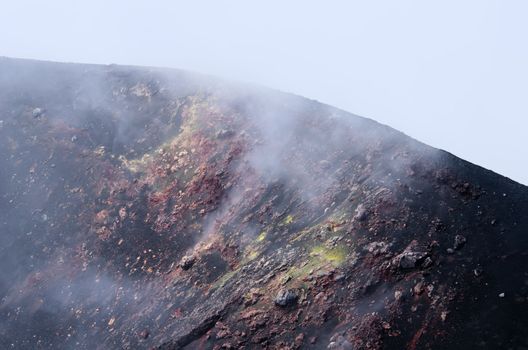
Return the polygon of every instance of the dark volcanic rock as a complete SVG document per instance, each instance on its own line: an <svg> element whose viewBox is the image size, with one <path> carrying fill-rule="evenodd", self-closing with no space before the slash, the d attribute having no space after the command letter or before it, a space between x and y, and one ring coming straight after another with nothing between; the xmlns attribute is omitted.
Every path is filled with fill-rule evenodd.
<svg viewBox="0 0 528 350"><path fill-rule="evenodd" d="M395 260L398 266L403 269L409 269L417 267L420 263L420 262L424 260L428 254L425 252L420 252L406 251L396 257Z"/></svg>
<svg viewBox="0 0 528 350"><path fill-rule="evenodd" d="M194 264L196 261L196 257L192 256L187 256L187 255L183 257L180 262L179 265L183 270L187 270L191 268Z"/></svg>
<svg viewBox="0 0 528 350"><path fill-rule="evenodd" d="M150 333L147 329L145 329L142 331L141 332L139 336L143 339L147 339L149 337Z"/></svg>
<svg viewBox="0 0 528 350"><path fill-rule="evenodd" d="M528 188L503 177L411 139L393 129L316 102L262 88L232 84L181 71L150 68L62 64L0 58L0 349L305 349L528 349Z"/></svg>
<svg viewBox="0 0 528 350"><path fill-rule="evenodd" d="M453 248L456 250L460 249L464 246L466 242L466 238L464 236L460 235L456 235L455 237L454 244Z"/></svg>
<svg viewBox="0 0 528 350"><path fill-rule="evenodd" d="M297 303L298 297L298 296L295 291L282 289L277 294L274 300L274 303L278 306L285 307L293 305Z"/></svg>
<svg viewBox="0 0 528 350"><path fill-rule="evenodd" d="M368 215L368 211L363 204L360 204L356 209L354 219L358 220L359 221L364 221L367 219Z"/></svg>

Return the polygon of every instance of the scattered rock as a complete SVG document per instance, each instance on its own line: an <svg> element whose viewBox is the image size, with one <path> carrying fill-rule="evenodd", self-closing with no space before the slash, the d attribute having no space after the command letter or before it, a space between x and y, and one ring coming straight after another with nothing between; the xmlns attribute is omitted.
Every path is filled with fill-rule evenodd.
<svg viewBox="0 0 528 350"><path fill-rule="evenodd" d="M417 267L420 263L421 262L426 258L427 254L426 252L419 252L407 251L402 253L395 258L396 265L403 269L409 269Z"/></svg>
<svg viewBox="0 0 528 350"><path fill-rule="evenodd" d="M37 118L43 115L44 111L43 109L37 107L33 109L32 114L33 118Z"/></svg>
<svg viewBox="0 0 528 350"><path fill-rule="evenodd" d="M365 248L368 252L376 256L382 254L386 253L388 250L389 246L387 243L383 242L370 242Z"/></svg>
<svg viewBox="0 0 528 350"><path fill-rule="evenodd" d="M441 314L441 319L444 323L447 318L448 312L446 311L442 311Z"/></svg>
<svg viewBox="0 0 528 350"><path fill-rule="evenodd" d="M432 266L434 262L433 261L430 257L426 257L423 262L422 265L423 268L428 268Z"/></svg>
<svg viewBox="0 0 528 350"><path fill-rule="evenodd" d="M216 339L222 339L227 337L231 335L231 334L228 329L223 329L219 331L218 331L216 335Z"/></svg>
<svg viewBox="0 0 528 350"><path fill-rule="evenodd" d="M345 277L345 275L340 273L339 274L335 274L333 278L334 281L337 282L343 280Z"/></svg>
<svg viewBox="0 0 528 350"><path fill-rule="evenodd" d="M299 333L295 339L295 343L299 345L303 343L305 335L303 334L305 333L300 333L300 335Z"/></svg>
<svg viewBox="0 0 528 350"><path fill-rule="evenodd" d="M121 220L125 220L127 216L127 212L126 207L122 207L119 211L119 216Z"/></svg>
<svg viewBox="0 0 528 350"><path fill-rule="evenodd" d="M473 272L474 276L477 277L481 276L483 271L482 272L482 268L478 267L474 269Z"/></svg>
<svg viewBox="0 0 528 350"><path fill-rule="evenodd" d="M196 258L194 256L190 255L183 257L180 262L179 265L183 270L189 270L194 264L196 262Z"/></svg>
<svg viewBox="0 0 528 350"><path fill-rule="evenodd" d="M424 282L422 281L420 281L414 286L413 291L416 295L421 295L423 293L424 289Z"/></svg>
<svg viewBox="0 0 528 350"><path fill-rule="evenodd" d="M431 298L432 298L434 289L435 289L434 285L430 284L426 287L428 297Z"/></svg>
<svg viewBox="0 0 528 350"><path fill-rule="evenodd" d="M466 243L466 239L464 236L460 235L456 235L455 237L453 249L458 250L462 248L465 244Z"/></svg>
<svg viewBox="0 0 528 350"><path fill-rule="evenodd" d="M355 213L354 220L360 221L361 222L366 220L368 216L368 212L364 205L362 204L361 204L356 208Z"/></svg>
<svg viewBox="0 0 528 350"><path fill-rule="evenodd" d="M296 304L298 300L298 295L292 290L281 289L278 293L274 301L277 306L284 307L290 306Z"/></svg>
<svg viewBox="0 0 528 350"><path fill-rule="evenodd" d="M148 329L144 329L144 330L140 332L139 337L142 339L147 339L149 337L150 333Z"/></svg>

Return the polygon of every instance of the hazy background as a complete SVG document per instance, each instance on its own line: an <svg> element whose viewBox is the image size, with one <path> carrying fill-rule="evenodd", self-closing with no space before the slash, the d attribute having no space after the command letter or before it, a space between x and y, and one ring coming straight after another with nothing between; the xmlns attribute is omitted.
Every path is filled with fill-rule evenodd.
<svg viewBox="0 0 528 350"><path fill-rule="evenodd" d="M101 0L79 1L63 0L33 1L2 1L0 9L0 55L48 60L96 63L110 63L161 66L189 69L232 79L254 82L321 101L389 125L433 146L443 149L528 185L528 1L402 1L243 1L168 1Z"/></svg>

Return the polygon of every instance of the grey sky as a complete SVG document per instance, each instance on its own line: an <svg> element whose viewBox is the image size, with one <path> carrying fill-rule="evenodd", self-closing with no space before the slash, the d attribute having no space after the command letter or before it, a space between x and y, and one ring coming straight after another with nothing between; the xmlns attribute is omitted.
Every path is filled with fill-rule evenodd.
<svg viewBox="0 0 528 350"><path fill-rule="evenodd" d="M63 0L3 1L0 11L0 55L62 61L148 65L189 69L232 79L254 82L321 101L389 125L433 146L443 149L528 185L528 20L528 0L429 1L269 1L162 1L104 0L79 1Z"/></svg>

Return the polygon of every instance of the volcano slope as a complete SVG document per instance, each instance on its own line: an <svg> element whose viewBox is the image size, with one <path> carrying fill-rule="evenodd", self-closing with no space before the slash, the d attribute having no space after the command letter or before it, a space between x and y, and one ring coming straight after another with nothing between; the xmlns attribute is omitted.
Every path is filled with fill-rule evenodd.
<svg viewBox="0 0 528 350"><path fill-rule="evenodd" d="M528 343L528 189L520 184L421 143L387 127L316 102L262 88L227 83L199 75L164 69L48 63L1 58L0 64L0 348L7 349L527 349Z"/></svg>

